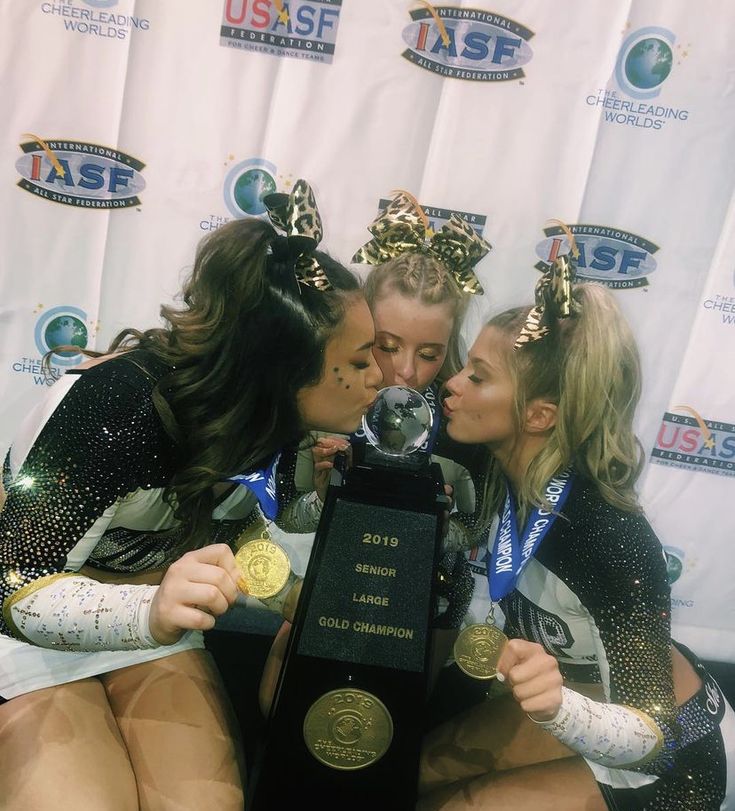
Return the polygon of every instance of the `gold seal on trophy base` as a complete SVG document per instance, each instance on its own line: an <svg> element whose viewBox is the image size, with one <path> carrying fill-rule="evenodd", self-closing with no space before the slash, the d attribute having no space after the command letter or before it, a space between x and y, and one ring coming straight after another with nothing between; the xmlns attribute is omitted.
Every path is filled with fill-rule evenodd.
<svg viewBox="0 0 735 811"><path fill-rule="evenodd" d="M474 624L464 629L457 638L454 645L454 657L457 664L462 671L471 677L482 680L493 679L497 674L497 666L507 639L504 633L494 625L486 624Z"/></svg>
<svg viewBox="0 0 735 811"><path fill-rule="evenodd" d="M285 551L278 545L266 538L258 538L243 545L236 553L235 560L242 574L241 589L250 596L261 599L269 598L279 593L283 588L288 580L291 569L289 559Z"/></svg>
<svg viewBox="0 0 735 811"><path fill-rule="evenodd" d="M393 723L389 712L383 703L373 694L359 689L345 688L327 692L313 703L305 717L303 727L304 740L311 754L324 765L339 770L354 770L368 767L382 757L390 746L393 736Z"/></svg>

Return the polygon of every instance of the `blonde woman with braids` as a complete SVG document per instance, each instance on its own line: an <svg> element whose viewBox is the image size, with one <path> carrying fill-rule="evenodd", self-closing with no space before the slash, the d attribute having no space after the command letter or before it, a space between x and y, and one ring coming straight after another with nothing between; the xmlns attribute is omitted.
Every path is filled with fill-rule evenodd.
<svg viewBox="0 0 735 811"><path fill-rule="evenodd" d="M572 265L563 256L542 276L535 306L510 310L490 320L472 346L466 367L448 382L445 406L450 436L460 442L485 444L498 462L488 481L487 513L501 512L501 521L488 568L489 590L506 615L505 633L511 638L504 646L495 631L484 629L497 643L497 676L513 693L488 701L439 729L425 743L420 811L480 808L586 811L597 809L687 811L732 808L733 780L734 717L718 686L691 652L672 641L670 634L670 593L661 545L643 514L634 487L642 465L642 451L631 427L640 392L639 358L634 339L610 291L595 284L572 285Z"/></svg>
<svg viewBox="0 0 735 811"><path fill-rule="evenodd" d="M450 517L445 545L444 574L449 602L439 624L443 627L458 627L464 618L473 589L473 581L462 552L477 546L481 536L481 500L488 457L485 449L459 445L446 435L439 406L441 385L461 368L460 329L471 296L483 291L472 269L491 247L456 215L436 234L432 234L425 214L412 195L400 191L369 229L375 237L356 253L352 262L374 264L363 287L376 326L376 341L373 352L383 375L383 386L404 385L424 393L434 409L438 429L432 443L432 457L441 464L446 483L452 487L456 510ZM335 453L348 447L348 439L321 435L312 449L291 460L292 475L284 477L284 510L277 523L288 532L308 532L316 529ZM354 442L366 441L360 431L350 439ZM289 461L284 459L279 468L283 472Z"/></svg>
<svg viewBox="0 0 735 811"><path fill-rule="evenodd" d="M484 483L490 457L485 448L459 445L447 436L440 408L440 384L460 369L460 330L470 297L483 291L472 269L491 247L456 215L436 234L432 235L426 215L411 194L400 192L369 228L374 238L354 254L353 262L374 264L363 288L375 322L376 340L373 353L383 375L383 385L405 385L424 393L435 413L436 431L425 448L442 467L445 481L452 489L456 509L450 516L440 569L440 603L434 640L435 677L450 655L456 631L465 619L476 585L465 555L488 537L481 520ZM365 442L364 434L358 432L349 438L322 435L308 447L284 456L279 466L281 513L276 523L285 531L299 533L316 531L335 453L348 449L350 442ZM290 626L286 622L278 633L266 665L261 691L261 706L266 712L283 656ZM469 693L458 694L450 689L436 692L456 707L457 700L470 701Z"/></svg>

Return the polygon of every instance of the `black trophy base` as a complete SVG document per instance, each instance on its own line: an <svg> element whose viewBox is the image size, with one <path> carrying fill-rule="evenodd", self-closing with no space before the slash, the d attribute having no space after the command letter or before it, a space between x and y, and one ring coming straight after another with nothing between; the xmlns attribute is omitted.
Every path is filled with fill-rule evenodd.
<svg viewBox="0 0 735 811"><path fill-rule="evenodd" d="M313 548L264 740L250 777L248 811L277 811L308 800L324 810L372 811L380 807L410 811L416 804L419 757L427 707L431 619L435 602L434 574L441 546L441 525L446 502L439 467L426 465L419 471L357 464L330 486Z"/></svg>

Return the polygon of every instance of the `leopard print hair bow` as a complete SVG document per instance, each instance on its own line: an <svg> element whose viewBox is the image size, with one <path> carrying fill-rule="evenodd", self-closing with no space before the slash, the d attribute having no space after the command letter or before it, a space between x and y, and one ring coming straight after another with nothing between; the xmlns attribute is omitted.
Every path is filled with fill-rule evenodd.
<svg viewBox="0 0 735 811"><path fill-rule="evenodd" d="M425 213L415 198L407 192L401 190L368 228L373 238L356 252L352 259L354 263L382 264L406 252L423 253L434 257L443 265L463 292L481 295L484 291L472 268L491 250L491 245L476 233L466 221L454 213L437 233L432 231Z"/></svg>
<svg viewBox="0 0 735 811"><path fill-rule="evenodd" d="M275 228L283 232L288 242L288 250L294 261L294 271L297 282L314 288L320 291L332 290L332 286L324 270L313 255L323 235L322 224L312 188L304 179L298 179L289 194L272 193L265 196L262 201L266 207L269 219Z"/></svg>
<svg viewBox="0 0 735 811"><path fill-rule="evenodd" d="M558 256L551 264L540 262L535 267L543 273L535 288L535 306L529 311L524 325L514 344L514 349L544 338L550 331L550 324L553 319L564 319L576 313L579 306L573 297L573 287L579 250L571 230L561 221L554 220L569 239L570 249L567 254Z"/></svg>

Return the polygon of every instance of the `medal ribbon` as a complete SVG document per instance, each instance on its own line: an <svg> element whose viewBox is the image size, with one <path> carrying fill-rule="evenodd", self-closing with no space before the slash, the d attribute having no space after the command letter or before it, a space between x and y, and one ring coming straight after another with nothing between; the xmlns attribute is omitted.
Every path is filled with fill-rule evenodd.
<svg viewBox="0 0 735 811"><path fill-rule="evenodd" d="M438 387L432 383L430 387L423 392L422 395L428 403L432 416L432 427L428 438L416 452L431 454L437 439L440 427L441 419L441 415L439 409L439 394ZM350 435L349 440L351 444L361 444L366 442L366 436L363 428L361 426L357 431Z"/></svg>
<svg viewBox="0 0 735 811"><path fill-rule="evenodd" d="M487 570L491 600L495 603L507 595L513 590L524 567L535 553L541 542L553 524L557 516L543 508L536 507L529 517L521 537L518 529L516 515L516 504L510 486L506 483L506 497L502 515ZM545 489L545 500L554 507L555 512L560 512L571 490L574 478L570 468L550 480Z"/></svg>
<svg viewBox="0 0 735 811"><path fill-rule="evenodd" d="M265 516L270 520L274 520L278 512L278 505L276 485L276 468L281 455L280 450L274 456L266 467L230 477L229 480L246 487L255 495Z"/></svg>

